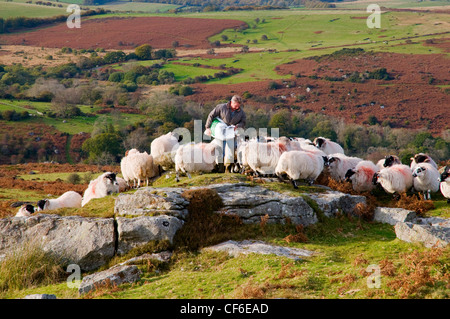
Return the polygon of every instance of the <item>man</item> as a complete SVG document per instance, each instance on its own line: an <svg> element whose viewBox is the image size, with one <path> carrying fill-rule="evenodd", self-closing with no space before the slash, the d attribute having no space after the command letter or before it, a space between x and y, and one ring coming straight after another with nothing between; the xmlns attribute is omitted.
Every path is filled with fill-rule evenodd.
<svg viewBox="0 0 450 319"><path fill-rule="evenodd" d="M219 118L223 121L229 126L231 125L235 125L235 129L240 128L244 129L246 124L246 117L245 112L241 109L242 99L239 95L234 95L229 102L220 104L215 107L209 114L206 122L205 129L206 127L205 134L211 137L211 130L210 130L212 122L215 118Z"/></svg>
<svg viewBox="0 0 450 319"><path fill-rule="evenodd" d="M220 104L215 107L209 114L205 126L205 135L211 136L211 126L214 119L217 118L221 119L225 124L229 126L234 125L235 132L239 128L244 129L246 124L246 117L245 113L241 107L242 103L242 99L239 95L234 95L229 102ZM222 155L226 156L225 157L224 164L231 172L231 166L234 162L234 158L235 140L228 140L223 142ZM223 166L219 164L219 171L223 171ZM231 151L231 154L225 154L227 149L227 153Z"/></svg>

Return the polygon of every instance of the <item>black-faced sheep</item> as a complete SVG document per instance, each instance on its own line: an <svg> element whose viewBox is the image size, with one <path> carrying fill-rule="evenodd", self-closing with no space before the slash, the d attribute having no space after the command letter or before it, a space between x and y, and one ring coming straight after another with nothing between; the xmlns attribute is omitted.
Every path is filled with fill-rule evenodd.
<svg viewBox="0 0 450 319"><path fill-rule="evenodd" d="M337 153L341 153L344 154L344 150L343 149L338 143L334 142L327 138L321 137L316 137L313 142L316 147L321 150L326 154L328 155Z"/></svg>
<svg viewBox="0 0 450 319"><path fill-rule="evenodd" d="M30 204L25 204L27 205L22 205L15 216L16 217L30 217L35 211L34 206Z"/></svg>
<svg viewBox="0 0 450 319"><path fill-rule="evenodd" d="M438 169L438 167L434 160L428 155L424 153L417 153L419 154L415 154L414 157L412 157L410 158L411 162L410 166L411 170L414 170L416 165L420 163L427 163L431 164L434 168Z"/></svg>
<svg viewBox="0 0 450 319"><path fill-rule="evenodd" d="M439 179L440 175L438 171L434 166L429 163L422 162L416 165L413 171L413 185L415 190L419 192L423 192L424 198L430 200L431 198L431 192L439 192Z"/></svg>
<svg viewBox="0 0 450 319"><path fill-rule="evenodd" d="M85 190L82 201L82 208L92 199L97 198L101 198L119 192L119 186L116 180L116 173L106 172L101 175L95 179L90 181L88 188Z"/></svg>
<svg viewBox="0 0 450 319"><path fill-rule="evenodd" d="M383 167L391 167L392 165L401 164L402 164L401 161L398 156L394 155L387 155L384 160Z"/></svg>
<svg viewBox="0 0 450 319"><path fill-rule="evenodd" d="M379 171L378 166L371 161L360 161L355 168L348 170L345 175L346 180L352 183L352 187L354 191L361 192L372 191L375 185L371 182L375 173Z"/></svg>
<svg viewBox="0 0 450 319"><path fill-rule="evenodd" d="M344 154L340 153L335 154L327 155L327 159L325 163L325 166L329 172L332 178L337 181L343 181L348 170L356 167L357 164L363 160L357 157L349 157Z"/></svg>
<svg viewBox="0 0 450 319"><path fill-rule="evenodd" d="M401 164L397 164L385 168L374 174L372 181L374 185L379 183L383 188L387 192L395 195L397 198L399 194L404 193L408 190L413 186L413 179L411 170L409 166Z"/></svg>
<svg viewBox="0 0 450 319"><path fill-rule="evenodd" d="M37 211L48 210L52 210L65 207L69 207L80 208L82 201L82 196L78 193L74 191L67 191L59 197L55 199L45 199L38 201L37 206Z"/></svg>
<svg viewBox="0 0 450 319"><path fill-rule="evenodd" d="M440 176L440 189L442 194L446 199L447 197L447 203L450 203L450 166L446 166L443 172Z"/></svg>

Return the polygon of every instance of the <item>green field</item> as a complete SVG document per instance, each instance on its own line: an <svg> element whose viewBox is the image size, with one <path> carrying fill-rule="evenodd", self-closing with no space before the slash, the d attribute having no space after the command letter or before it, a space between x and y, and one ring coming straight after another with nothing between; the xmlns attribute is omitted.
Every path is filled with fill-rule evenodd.
<svg viewBox="0 0 450 319"><path fill-rule="evenodd" d="M126 1L112 1L104 5L96 6L102 8L113 11L134 12L141 12L150 13L165 12L169 10L178 8L179 5L166 4L158 3L136 2ZM70 0L65 0L68 1Z"/></svg>
<svg viewBox="0 0 450 319"><path fill-rule="evenodd" d="M23 16L24 17L47 17L59 15L67 15L65 8L52 7L40 5L28 4L21 2L16 1L12 2L7 2L4 0L0 0L0 18L7 18Z"/></svg>
<svg viewBox="0 0 450 319"><path fill-rule="evenodd" d="M118 121L110 114L104 114L92 116L78 116L68 119L54 118L44 115L40 115L36 112L46 112L50 110L50 103L42 102L18 101L0 100L0 111L9 110L14 110L18 112L27 111L35 116L31 117L27 122L41 124L45 124L53 127L62 132L68 133L72 135L81 132L91 133L97 120L102 119L106 119L107 122L123 127L129 124L133 124L146 118L144 115L136 114L121 114ZM83 113L92 113L100 109L100 107L90 106L78 106ZM30 105L31 109L23 107L25 105Z"/></svg>

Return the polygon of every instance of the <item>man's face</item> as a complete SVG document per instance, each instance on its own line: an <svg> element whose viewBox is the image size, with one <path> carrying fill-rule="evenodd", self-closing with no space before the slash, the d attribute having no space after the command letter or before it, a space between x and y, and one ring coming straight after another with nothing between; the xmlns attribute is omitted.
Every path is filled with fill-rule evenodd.
<svg viewBox="0 0 450 319"><path fill-rule="evenodd" d="M230 106L233 111L239 109L240 107L240 103L236 101L231 101L231 102Z"/></svg>

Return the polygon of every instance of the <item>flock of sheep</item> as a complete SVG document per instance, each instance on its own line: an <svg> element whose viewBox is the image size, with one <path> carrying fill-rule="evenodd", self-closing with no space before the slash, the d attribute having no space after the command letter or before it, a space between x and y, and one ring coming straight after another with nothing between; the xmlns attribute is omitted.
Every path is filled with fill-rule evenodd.
<svg viewBox="0 0 450 319"><path fill-rule="evenodd" d="M450 204L450 166L443 167L439 170L434 160L426 154L420 153L411 158L410 166L404 165L396 155L390 155L380 160L375 165L372 161L345 155L342 147L337 143L323 137L316 137L312 143L310 139L281 137L277 138L236 136L235 163L231 165L230 171L239 172L251 172L256 175L275 176L283 181L287 177L296 189L298 180L306 180L311 186L323 171L336 181L350 181L354 190L358 192L372 191L378 183L387 192L397 196L411 189L423 193L425 199L431 199L431 194L440 190ZM37 205L37 211L65 207L84 207L92 198L99 198L115 193L122 192L132 187L140 187L144 181L146 186L163 172L174 168L178 182L180 172L190 177L191 172L213 172L223 158L222 149L222 141L214 140L209 143L191 143L181 144L182 136L170 132L155 139L151 144L150 154L133 149L127 151L121 162L121 171L123 178L117 177L115 173L107 172L91 181L83 196L73 191L68 191L58 198L41 200ZM29 204L22 206L16 216L30 216L36 209Z"/></svg>

